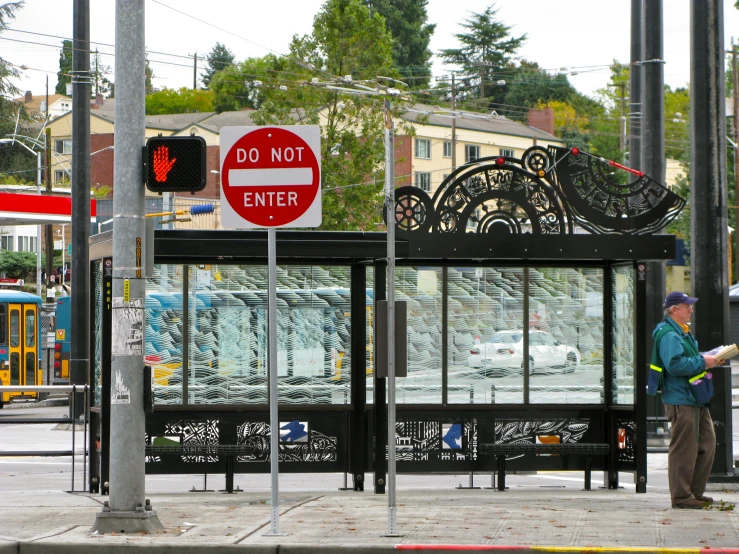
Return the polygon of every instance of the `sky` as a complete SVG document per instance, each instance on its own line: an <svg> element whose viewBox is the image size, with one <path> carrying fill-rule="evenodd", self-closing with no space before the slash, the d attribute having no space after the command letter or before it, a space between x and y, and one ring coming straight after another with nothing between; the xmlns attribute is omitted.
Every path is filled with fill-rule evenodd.
<svg viewBox="0 0 739 554"><path fill-rule="evenodd" d="M323 0L206 0L145 0L146 45L155 78L153 83L156 88L192 87L193 76L193 53L203 58L218 41L225 44L235 55L237 61L270 53L286 54L292 35L310 33L314 16L323 4ZM626 63L630 57L630 0L587 0L556 2L548 0L497 0L498 19L512 27L513 36L527 35L527 41L517 54L555 72L565 68L573 87L590 96L609 82L609 65L614 59ZM15 83L21 91L31 90L35 94L45 94L47 74L50 95L56 86L61 39L73 37L73 0L25 0L25 6L0 36L0 56L14 64L28 68ZM674 88L688 86L690 71L689 0L664 0L664 35L665 83ZM430 44L432 52L460 46L454 35L464 31L459 25L473 13L480 13L492 4L492 0L427 0L428 21L437 25ZM90 0L90 34L93 45L103 54L102 61L114 70L113 46L115 38L115 0ZM733 34L739 39L739 10L734 8L734 0L725 0L724 15L725 48L729 48ZM455 67L443 65L437 60L433 67L433 76L442 76ZM197 73L202 73L202 59Z"/></svg>

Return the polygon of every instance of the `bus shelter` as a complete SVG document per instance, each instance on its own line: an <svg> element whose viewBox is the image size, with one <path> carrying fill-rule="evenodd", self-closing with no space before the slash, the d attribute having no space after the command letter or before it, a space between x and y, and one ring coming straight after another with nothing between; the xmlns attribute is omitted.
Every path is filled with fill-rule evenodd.
<svg viewBox="0 0 739 554"><path fill-rule="evenodd" d="M396 188L396 299L407 302L407 376L396 380L397 420L395 442L398 472L432 473L496 472L496 459L486 454L483 445L607 443L607 455L592 460L594 469L605 471L608 488L618 488L618 472L633 472L637 492L646 492L646 418L647 334L652 322L646 320L646 261L674 258L675 237L656 233L683 208L685 201L638 171L631 181L612 175L606 161L574 150L532 147L520 158L479 159L454 171L432 196L416 187ZM131 340L143 340L145 361L153 370L153 407L146 417L147 473L227 473L269 473L270 434L267 382L267 231L156 230L153 275L146 280L146 328L131 330ZM277 231L278 371L280 472L347 472L355 490L364 490L365 474L373 474L375 492L384 492L387 454L386 381L376 370L376 303L386 297L387 238L385 233ZM112 241L109 233L91 238L93 336L91 343L92 425L91 489L107 492L109 445L109 402L113 384L110 373ZM585 455L509 455L507 468L520 471L584 469Z"/></svg>

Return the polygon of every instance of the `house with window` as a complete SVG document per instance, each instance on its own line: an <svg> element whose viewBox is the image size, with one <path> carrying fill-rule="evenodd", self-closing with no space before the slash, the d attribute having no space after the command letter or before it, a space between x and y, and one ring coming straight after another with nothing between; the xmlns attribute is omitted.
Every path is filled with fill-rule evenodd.
<svg viewBox="0 0 739 554"><path fill-rule="evenodd" d="M526 125L501 116L480 114L457 114L455 121L432 106L416 104L408 109L395 127L400 131L404 126L400 123L411 123L416 134L398 134L395 140L395 174L398 185L415 185L432 194L455 168L482 157L499 156L518 158L531 146L565 145L563 141L547 131L532 125ZM170 135L195 135L203 137L207 145L207 184L204 190L192 195L171 196L164 210L187 209L197 199L207 199L216 205L216 215L207 228L217 227L219 219L217 215L220 196L220 129L225 126L253 126L249 110L216 114L212 112L146 116L145 136ZM113 137L115 122L115 100L109 99L90 112L91 156L90 179L93 191L98 186L113 187ZM49 123L53 141L52 164L52 178L55 183L67 182L71 176L72 118L69 112ZM203 229L206 221L199 219L191 224ZM99 210L100 217L105 218L105 209L102 205ZM177 224L184 229L189 224Z"/></svg>
<svg viewBox="0 0 739 554"><path fill-rule="evenodd" d="M47 110L50 121L69 112L72 110L72 97L57 94L45 95L33 95L31 91L27 91L22 97L14 98L15 102L22 105L25 109L27 114L33 119L43 121L46 117Z"/></svg>
<svg viewBox="0 0 739 554"><path fill-rule="evenodd" d="M499 156L519 159L530 146L565 146L564 141L546 130L514 121L502 116L478 114L461 114L453 118L440 112L432 106L415 104L404 114L403 119L412 124L415 130L415 136L396 137L396 178L400 184L417 186L432 195L454 168L483 157Z"/></svg>

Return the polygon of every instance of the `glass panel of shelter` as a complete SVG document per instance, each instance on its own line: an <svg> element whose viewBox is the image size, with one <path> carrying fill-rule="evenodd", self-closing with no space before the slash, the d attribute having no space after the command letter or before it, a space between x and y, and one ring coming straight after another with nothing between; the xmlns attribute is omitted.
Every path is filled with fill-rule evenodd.
<svg viewBox="0 0 739 554"><path fill-rule="evenodd" d="M604 385L603 298L605 271L601 268L447 267L447 398L442 399L442 339L444 272L443 268L397 266L396 271L396 299L408 301L408 378L397 378L397 403L415 404L523 404L525 355L523 343L525 324L524 291L528 285L529 375L528 404L603 404ZM155 396L157 404L267 404L267 297L266 266L188 266L187 295L183 289L183 266L157 266L154 277L147 280L146 318L146 355L155 372ZM350 268L345 266L305 266L278 266L278 369L280 402L290 404L350 404ZM618 306L614 303L614 393L617 403L633 404L633 272L630 268L610 271ZM373 401L374 342L373 337L373 268L367 270L365 297L367 404ZM188 301L188 318L183 317L183 294ZM187 395L183 396L183 370L187 377Z"/></svg>

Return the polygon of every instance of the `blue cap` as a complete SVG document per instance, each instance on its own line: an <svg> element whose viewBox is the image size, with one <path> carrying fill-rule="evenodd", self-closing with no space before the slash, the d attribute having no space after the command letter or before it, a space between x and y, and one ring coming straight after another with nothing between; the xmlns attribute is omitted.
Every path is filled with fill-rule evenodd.
<svg viewBox="0 0 739 554"><path fill-rule="evenodd" d="M691 297L684 293L679 291L675 291L668 294L664 300L663 309L667 309L667 308L681 304L691 305L697 302L698 298Z"/></svg>

